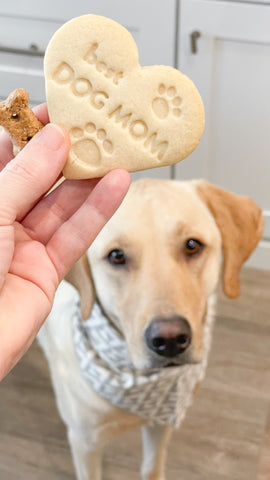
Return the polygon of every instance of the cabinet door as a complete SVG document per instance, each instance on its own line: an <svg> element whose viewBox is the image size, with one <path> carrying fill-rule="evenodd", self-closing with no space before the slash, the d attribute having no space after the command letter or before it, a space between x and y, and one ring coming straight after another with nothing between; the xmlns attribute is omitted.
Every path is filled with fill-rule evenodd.
<svg viewBox="0 0 270 480"><path fill-rule="evenodd" d="M253 197L263 210L265 221L264 239L250 261L253 266L270 269L270 137L269 133L270 119L270 6L262 4L206 0L181 0L178 57L179 68L192 78L201 93L205 105L206 115L206 128L200 145L190 157L176 166L175 173L177 178L194 178L203 177L214 183L234 192Z"/></svg>
<svg viewBox="0 0 270 480"><path fill-rule="evenodd" d="M0 10L0 100L6 97L10 91L21 86L29 91L32 105L45 100L45 90L43 74L43 59L41 55L52 35L60 25L73 17L91 13L109 17L123 25L131 32L138 46L141 66L156 64L174 65L175 61L176 14L177 0L136 0L136 2L128 2L124 0L79 0L75 2L67 1L64 6L62 0L48 0L44 2L29 0L22 2L15 0L9 0L9 2L1 2ZM134 174L135 179L141 176L149 176L165 178L171 178L171 167L163 167Z"/></svg>

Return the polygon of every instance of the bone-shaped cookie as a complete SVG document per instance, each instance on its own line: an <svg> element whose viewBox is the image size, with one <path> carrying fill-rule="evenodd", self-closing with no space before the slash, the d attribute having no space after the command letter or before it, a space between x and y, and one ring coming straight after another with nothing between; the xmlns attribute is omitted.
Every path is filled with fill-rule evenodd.
<svg viewBox="0 0 270 480"><path fill-rule="evenodd" d="M0 125L2 125L9 135L13 144L13 152L15 156L31 139L43 126L43 125L36 117L31 109L28 105L29 95L26 90L19 88L14 91L8 96L6 100L0 103Z"/></svg>
<svg viewBox="0 0 270 480"><path fill-rule="evenodd" d="M204 129L204 110L202 100L193 82L179 71L169 66L155 66L143 67L139 65L137 47L130 33L123 27L108 18L92 15L87 15L73 19L63 25L52 38L46 50L45 63L46 92L50 121L63 125L68 129L71 139L71 148L63 174L69 178L88 178L103 175L113 168L120 167L133 171L173 164L188 156L198 145Z"/></svg>

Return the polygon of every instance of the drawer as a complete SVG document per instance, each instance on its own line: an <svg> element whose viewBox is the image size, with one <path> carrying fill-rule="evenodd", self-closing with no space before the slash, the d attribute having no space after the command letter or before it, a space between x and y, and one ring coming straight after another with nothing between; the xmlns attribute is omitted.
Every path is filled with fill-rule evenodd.
<svg viewBox="0 0 270 480"><path fill-rule="evenodd" d="M29 53L29 55L34 55L38 56L44 52L51 37L57 29L61 26L62 22L52 21L34 20L21 18L7 17L0 17L0 50L12 49L24 52L25 51ZM38 52L34 52L36 48Z"/></svg>
<svg viewBox="0 0 270 480"><path fill-rule="evenodd" d="M45 87L43 71L43 56L47 45L51 37L61 24L58 22L49 22L27 19L22 19L7 17L0 17L0 96L1 100L7 97L10 92L17 88L25 88L29 93L31 106L45 101Z"/></svg>

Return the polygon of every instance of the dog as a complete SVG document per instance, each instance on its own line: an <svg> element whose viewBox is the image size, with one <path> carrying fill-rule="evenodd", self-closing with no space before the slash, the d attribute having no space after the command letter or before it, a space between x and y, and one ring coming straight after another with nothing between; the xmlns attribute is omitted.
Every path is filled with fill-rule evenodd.
<svg viewBox="0 0 270 480"><path fill-rule="evenodd" d="M95 240L85 257L79 260L59 287L52 311L39 334L39 341L48 361L59 412L65 424L78 480L102 480L101 458L103 447L117 435L139 424L142 428L143 456L141 475L143 480L164 480L167 446L174 427L178 427L183 419L197 389L205 374L214 320L215 290L222 266L223 289L228 298L235 298L240 294L239 275L242 266L255 248L262 234L263 224L261 210L251 199L233 194L202 180L180 182L171 180L143 179L133 183L123 203Z"/></svg>

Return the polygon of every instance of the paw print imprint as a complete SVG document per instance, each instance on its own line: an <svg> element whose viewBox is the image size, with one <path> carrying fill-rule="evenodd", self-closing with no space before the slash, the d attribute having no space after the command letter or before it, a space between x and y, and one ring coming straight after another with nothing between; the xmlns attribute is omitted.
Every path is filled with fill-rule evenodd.
<svg viewBox="0 0 270 480"><path fill-rule="evenodd" d="M163 84L160 84L158 88L158 94L160 95L153 99L152 106L154 112L160 119L164 119L168 117L169 113L170 113L176 117L180 116L182 112L180 106L182 102L182 98L177 95L177 89L173 86L167 87Z"/></svg>
<svg viewBox="0 0 270 480"><path fill-rule="evenodd" d="M103 129L97 129L95 123L89 123L85 125L84 129L78 128L80 127L75 127L70 130L70 134L72 142L72 145L70 150L70 154L74 157L87 163L95 164L99 164L102 158L102 149L110 156L113 152L113 145L111 141L107 139L107 132Z"/></svg>

